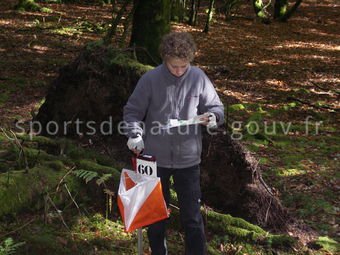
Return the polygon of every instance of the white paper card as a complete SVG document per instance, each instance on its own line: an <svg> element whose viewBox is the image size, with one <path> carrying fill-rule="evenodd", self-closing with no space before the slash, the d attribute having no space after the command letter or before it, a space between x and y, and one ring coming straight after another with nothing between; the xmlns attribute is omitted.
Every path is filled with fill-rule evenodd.
<svg viewBox="0 0 340 255"><path fill-rule="evenodd" d="M136 169L139 174L148 176L157 177L157 165L156 161L142 160L144 159L137 158L136 161Z"/></svg>

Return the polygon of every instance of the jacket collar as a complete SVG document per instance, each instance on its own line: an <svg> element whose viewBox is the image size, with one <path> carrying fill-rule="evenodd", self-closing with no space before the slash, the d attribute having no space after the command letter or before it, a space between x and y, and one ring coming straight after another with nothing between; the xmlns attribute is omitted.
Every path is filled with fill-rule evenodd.
<svg viewBox="0 0 340 255"><path fill-rule="evenodd" d="M189 73L191 69L191 65L189 63L189 66L185 73L182 76L178 77L170 73L165 62L164 61L161 65L161 69L163 74L164 74L166 78L172 82L173 82L177 83L182 81Z"/></svg>

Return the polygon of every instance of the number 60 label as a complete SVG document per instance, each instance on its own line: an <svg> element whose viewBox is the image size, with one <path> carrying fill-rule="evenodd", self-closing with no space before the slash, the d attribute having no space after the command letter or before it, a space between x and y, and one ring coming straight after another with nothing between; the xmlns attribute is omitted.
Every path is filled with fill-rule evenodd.
<svg viewBox="0 0 340 255"><path fill-rule="evenodd" d="M157 165L155 161L151 161L145 160L138 158L137 157L136 164L137 172L140 174L144 175L149 176L157 177Z"/></svg>

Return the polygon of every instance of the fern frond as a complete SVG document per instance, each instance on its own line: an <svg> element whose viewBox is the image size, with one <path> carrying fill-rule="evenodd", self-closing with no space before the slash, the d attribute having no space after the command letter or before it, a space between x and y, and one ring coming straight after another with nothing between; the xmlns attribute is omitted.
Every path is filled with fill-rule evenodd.
<svg viewBox="0 0 340 255"><path fill-rule="evenodd" d="M93 171L83 170L85 169L81 169L77 170L73 170L75 171L71 172L79 178L84 179L86 183L87 183L93 179L98 176L98 173Z"/></svg>
<svg viewBox="0 0 340 255"><path fill-rule="evenodd" d="M104 189L104 193L110 195L110 196L114 196L114 192L108 189Z"/></svg>
<svg viewBox="0 0 340 255"><path fill-rule="evenodd" d="M97 185L99 185L99 186L109 179L111 176L112 178L112 174L103 174L101 177L96 180Z"/></svg>

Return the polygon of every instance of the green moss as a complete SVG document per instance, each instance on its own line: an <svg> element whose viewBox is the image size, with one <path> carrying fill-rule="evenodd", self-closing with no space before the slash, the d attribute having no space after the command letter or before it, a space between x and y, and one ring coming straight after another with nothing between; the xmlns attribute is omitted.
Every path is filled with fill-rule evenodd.
<svg viewBox="0 0 340 255"><path fill-rule="evenodd" d="M34 11L38 12L42 11L43 7L42 9L38 4L36 4L34 0L19 0L19 3L13 8L19 11Z"/></svg>
<svg viewBox="0 0 340 255"><path fill-rule="evenodd" d="M266 164L270 163L270 159L262 157L262 158L259 159L259 163Z"/></svg>
<svg viewBox="0 0 340 255"><path fill-rule="evenodd" d="M323 250L331 252L335 253L334 254L340 251L340 246L338 242L328 237L319 237L319 239L314 243L317 245Z"/></svg>
<svg viewBox="0 0 340 255"><path fill-rule="evenodd" d="M48 13L53 13L53 10L49 8L44 7L40 9L41 12Z"/></svg>
<svg viewBox="0 0 340 255"><path fill-rule="evenodd" d="M216 249L212 246L208 244L207 249L209 254L214 255L220 255L221 253Z"/></svg>
<svg viewBox="0 0 340 255"><path fill-rule="evenodd" d="M136 254L136 237L134 232L126 233L122 224L121 221L111 221L106 219L100 214L96 214L91 217L79 217L77 220L77 224L74 224L72 230L74 236L80 240L85 241L91 246L95 246L100 247L103 249L112 250L111 254Z"/></svg>
<svg viewBox="0 0 340 255"><path fill-rule="evenodd" d="M227 235L237 240L243 240L253 242L257 242L266 243L274 247L281 246L286 247L290 247L296 241L292 238L287 236L281 235L274 235L270 234L258 226L252 224L248 222L243 219L230 216L231 215L216 213L218 212L208 211L204 212L207 217L207 228L211 231L218 234L223 235Z"/></svg>
<svg viewBox="0 0 340 255"><path fill-rule="evenodd" d="M59 28L51 30L51 32L56 34L63 35L73 36L74 35L80 35L83 33L76 28L70 27L61 27L63 28Z"/></svg>
<svg viewBox="0 0 340 255"><path fill-rule="evenodd" d="M123 54L118 54L113 57L110 61L110 65L119 65L121 66L130 68L136 71L137 74L141 76L143 74L149 70L153 69L154 67L149 65L145 65L132 58L132 56L127 55L129 54L125 54L121 53Z"/></svg>
<svg viewBox="0 0 340 255"><path fill-rule="evenodd" d="M226 214L222 214L215 212L209 211L205 212L205 213L208 218L211 225L212 229L218 231L218 230L223 231L224 228L229 228L227 232L232 232L232 233L237 235L244 236L252 235L252 232L255 233L259 234L264 236L266 233L264 230L259 227L252 224L240 218L236 218ZM240 232L237 232L239 228Z"/></svg>
<svg viewBox="0 0 340 255"><path fill-rule="evenodd" d="M61 171L61 170L65 169L65 166L63 162L59 160L55 160L53 161L49 161L45 162L44 161L42 165L57 171Z"/></svg>
<svg viewBox="0 0 340 255"><path fill-rule="evenodd" d="M275 247L289 247L297 241L289 236L281 235L273 235L267 232L260 227L252 224L241 218L234 217L228 214L223 214L212 211L207 211L200 209L203 215L206 219L206 225L207 231L217 234L219 236L228 236L234 240L241 240L249 242L257 242ZM180 229L179 211L175 209L171 210L170 224L173 229ZM171 201L177 203L177 198L175 193L171 190Z"/></svg>
<svg viewBox="0 0 340 255"><path fill-rule="evenodd" d="M78 160L76 164L77 164L78 168L97 172L98 174L111 173L113 176L114 180L117 180L117 182L120 178L120 172L113 168L114 167L109 167L101 165L93 161L89 160Z"/></svg>
<svg viewBox="0 0 340 255"><path fill-rule="evenodd" d="M254 135L249 134L245 134L243 137L243 140L254 142L251 144L254 145L256 147L261 147L261 145L263 145L267 146L269 144L268 140L270 139L266 137L266 136L260 133L258 133Z"/></svg>
<svg viewBox="0 0 340 255"><path fill-rule="evenodd" d="M27 159L27 164L29 168L31 168L35 166L35 165L44 161L48 161L57 160L59 159L59 157L49 154L42 150L39 150L31 148L25 148L27 147L23 147L24 155L19 148L15 147L12 147L8 149L8 153L5 157L7 160L16 162L16 169L21 169L26 167L26 161Z"/></svg>
<svg viewBox="0 0 340 255"><path fill-rule="evenodd" d="M234 111L238 111L246 109L244 108L246 107L242 104L235 104L233 105L232 105L228 107L229 111L233 112Z"/></svg>
<svg viewBox="0 0 340 255"><path fill-rule="evenodd" d="M7 171L8 169L8 165L6 163L2 162L0 162L0 173L3 172Z"/></svg>
<svg viewBox="0 0 340 255"><path fill-rule="evenodd" d="M307 156L306 154L295 154L297 153L291 154L286 153L288 152L284 152L279 155L281 160L286 164L288 165L292 163L295 164L300 161L308 157Z"/></svg>
<svg viewBox="0 0 340 255"><path fill-rule="evenodd" d="M285 248L292 247L297 241L298 240L291 237L283 235L270 235L267 240L267 244L274 248L283 247Z"/></svg>
<svg viewBox="0 0 340 255"><path fill-rule="evenodd" d="M33 253L37 255L42 255L47 253L50 254L58 254L71 255L76 253L75 249L67 245L71 240L66 233L60 232L63 230L58 229L54 229L52 226L39 224L41 225L36 225L36 229L33 236L31 232L24 232L21 234L23 239L26 240L26 245L19 249L16 254L20 255L27 254L31 254Z"/></svg>
<svg viewBox="0 0 340 255"><path fill-rule="evenodd" d="M282 177L293 176L305 174L306 172L300 169L292 168L290 169L281 169L281 170L277 175Z"/></svg>
<svg viewBox="0 0 340 255"><path fill-rule="evenodd" d="M31 171L35 174L27 174L23 171L13 171L9 173L0 174L0 205L1 203L0 212L0 217L5 215L19 212L25 208L29 208L33 200L34 196L38 195L37 190L41 190L41 185L38 180L38 176L34 170Z"/></svg>
<svg viewBox="0 0 340 255"><path fill-rule="evenodd" d="M65 152L71 159L76 159L74 160L81 159L86 159L94 161L98 164L108 167L118 166L119 164L113 159L109 157L99 153L92 150L81 148L77 146L74 144L69 144L66 149Z"/></svg>
<svg viewBox="0 0 340 255"><path fill-rule="evenodd" d="M37 148L46 149L46 150L55 152L56 155L62 153L67 155L71 160L84 159L88 159L93 160L99 164L106 166L113 167L111 166L116 166L119 164L115 160L109 157L92 150L79 147L75 142L69 139L64 138L58 139L54 139L42 136L18 135L18 138L27 142L35 143ZM66 158L61 158L65 165L66 164L72 162L67 160ZM60 159L60 157L51 155L53 157L48 160Z"/></svg>
<svg viewBox="0 0 340 255"><path fill-rule="evenodd" d="M8 78L5 83L4 81L1 85L0 83L0 88L2 88L6 90L6 91L13 92L18 90L18 89L22 90L26 88L26 85L28 81L26 78L22 77L14 77L12 78Z"/></svg>
<svg viewBox="0 0 340 255"><path fill-rule="evenodd" d="M32 136L24 134L20 134L16 136L22 140L30 142L35 142L39 144L40 145L51 145L53 146L58 145L64 142L66 143L67 141L64 139L54 139L43 136Z"/></svg>
<svg viewBox="0 0 340 255"><path fill-rule="evenodd" d="M94 51L99 48L104 48L105 46L103 40L95 40L97 41L93 41L87 44L86 44L85 48L87 49L85 50L92 51L90 52Z"/></svg>
<svg viewBox="0 0 340 255"><path fill-rule="evenodd" d="M9 94L7 93L0 93L0 105L1 105L5 104L8 100L9 98Z"/></svg>
<svg viewBox="0 0 340 255"><path fill-rule="evenodd" d="M62 203L66 197L69 201L68 195L65 196L61 193L54 193L56 185L58 185L61 178L65 175L66 171L56 171L50 168L44 167L38 168L37 167L29 169L28 173L25 171L13 171L6 173L0 174L0 217L13 214L19 213L23 211L27 212L31 210L39 210L44 206L43 195L46 191L50 192L54 202L58 204ZM69 190L74 191L81 192L81 187L77 179L74 177L69 176L66 181Z"/></svg>

